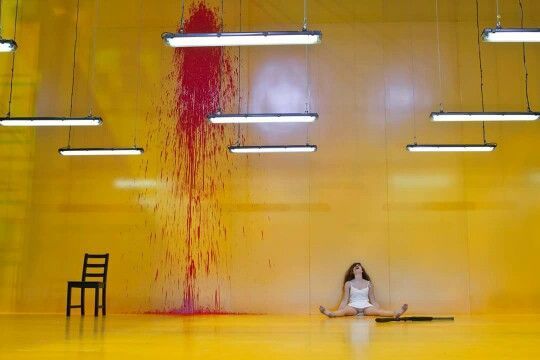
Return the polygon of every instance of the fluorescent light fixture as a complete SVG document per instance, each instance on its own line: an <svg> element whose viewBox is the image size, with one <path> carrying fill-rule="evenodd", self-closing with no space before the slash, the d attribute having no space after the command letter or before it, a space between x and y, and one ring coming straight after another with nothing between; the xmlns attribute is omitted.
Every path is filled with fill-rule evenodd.
<svg viewBox="0 0 540 360"><path fill-rule="evenodd" d="M540 119L540 113L532 112L432 112L430 116L433 121L448 122L484 121L535 121Z"/></svg>
<svg viewBox="0 0 540 360"><path fill-rule="evenodd" d="M229 146L229 150L233 153L286 153L309 152L314 152L318 149L316 145L296 145L274 146Z"/></svg>
<svg viewBox="0 0 540 360"><path fill-rule="evenodd" d="M17 45L15 41L13 40L1 39L0 37L0 52L13 52L17 49Z"/></svg>
<svg viewBox="0 0 540 360"><path fill-rule="evenodd" d="M486 143L484 144L410 144L406 146L407 150L411 152L490 152L494 150L497 145L493 143Z"/></svg>
<svg viewBox="0 0 540 360"><path fill-rule="evenodd" d="M306 123L315 121L318 117L318 113L262 113L260 114L213 114L208 116L208 120L212 123L221 124L246 123Z"/></svg>
<svg viewBox="0 0 540 360"><path fill-rule="evenodd" d="M102 124L102 119L98 117L28 117L2 117L0 120L0 125L3 126L97 126Z"/></svg>
<svg viewBox="0 0 540 360"><path fill-rule="evenodd" d="M488 28L483 31L482 35L483 41L488 42L540 42L540 28Z"/></svg>
<svg viewBox="0 0 540 360"><path fill-rule="evenodd" d="M173 47L187 47L230 46L278 45L308 45L320 43L322 36L321 31L271 31L267 32L235 32L213 33L163 33L162 38L166 45Z"/></svg>
<svg viewBox="0 0 540 360"><path fill-rule="evenodd" d="M57 151L62 155L67 156L99 156L108 155L112 156L117 155L140 155L144 153L144 150L141 148L61 148Z"/></svg>

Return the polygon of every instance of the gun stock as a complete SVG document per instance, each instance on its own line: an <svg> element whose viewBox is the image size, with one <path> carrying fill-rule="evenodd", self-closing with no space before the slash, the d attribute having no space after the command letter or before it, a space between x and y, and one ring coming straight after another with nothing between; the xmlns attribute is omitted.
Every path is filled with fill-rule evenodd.
<svg viewBox="0 0 540 360"><path fill-rule="evenodd" d="M410 317L390 318L391 317L385 318L376 318L375 321L381 323L393 322L404 321L427 321L448 320L453 321L455 317L442 317L420 316L410 316Z"/></svg>

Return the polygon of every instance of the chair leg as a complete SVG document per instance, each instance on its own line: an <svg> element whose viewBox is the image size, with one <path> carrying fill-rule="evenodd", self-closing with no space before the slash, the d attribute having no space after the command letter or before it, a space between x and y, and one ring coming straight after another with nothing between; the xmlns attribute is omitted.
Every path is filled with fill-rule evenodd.
<svg viewBox="0 0 540 360"><path fill-rule="evenodd" d="M67 292L67 299L66 312L66 316L68 317L70 316L71 304L71 292L72 288L68 283Z"/></svg>
<svg viewBox="0 0 540 360"><path fill-rule="evenodd" d="M99 306L99 287L96 287L95 290L95 301L94 316L96 317L98 316Z"/></svg>
<svg viewBox="0 0 540 360"><path fill-rule="evenodd" d="M82 287L81 288L81 315L85 315L85 290L84 286Z"/></svg>
<svg viewBox="0 0 540 360"><path fill-rule="evenodd" d="M102 315L105 316L106 314L106 288L104 287L102 291Z"/></svg>

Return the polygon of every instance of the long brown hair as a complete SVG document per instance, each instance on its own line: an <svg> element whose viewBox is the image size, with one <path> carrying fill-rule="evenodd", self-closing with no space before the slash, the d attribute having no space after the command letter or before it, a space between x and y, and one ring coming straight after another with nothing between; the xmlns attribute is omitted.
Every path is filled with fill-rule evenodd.
<svg viewBox="0 0 540 360"><path fill-rule="evenodd" d="M365 270L365 269L360 262L356 262L352 264L347 271L344 278L344 283L345 283L354 279L354 272L353 270L356 265L360 265L362 268L362 277L364 280L371 281L370 277Z"/></svg>

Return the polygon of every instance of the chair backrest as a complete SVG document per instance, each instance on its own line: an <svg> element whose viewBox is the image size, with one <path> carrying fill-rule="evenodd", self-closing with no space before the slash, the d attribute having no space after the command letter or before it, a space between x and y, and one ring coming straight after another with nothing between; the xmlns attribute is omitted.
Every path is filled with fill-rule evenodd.
<svg viewBox="0 0 540 360"><path fill-rule="evenodd" d="M85 253L84 262L82 274L82 281L99 281L103 282L105 284L107 280L107 274L108 266L109 254L89 254ZM96 280L93 278L97 278Z"/></svg>

